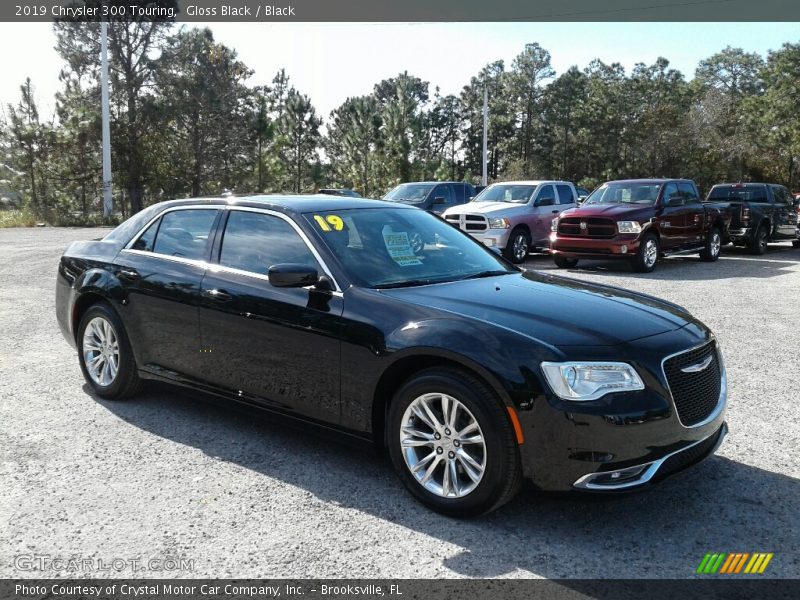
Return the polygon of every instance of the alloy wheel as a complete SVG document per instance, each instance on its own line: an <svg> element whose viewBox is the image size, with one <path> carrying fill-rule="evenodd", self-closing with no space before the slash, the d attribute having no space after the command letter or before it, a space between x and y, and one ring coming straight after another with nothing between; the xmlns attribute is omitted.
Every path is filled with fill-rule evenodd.
<svg viewBox="0 0 800 600"><path fill-rule="evenodd" d="M524 260L528 254L528 243L526 238L524 234L518 234L514 239L512 249L513 254L516 259L520 261Z"/></svg>
<svg viewBox="0 0 800 600"><path fill-rule="evenodd" d="M91 380L98 385L106 387L112 384L116 378L119 369L120 357L119 341L111 324L105 319L101 317L95 317L87 325L84 331L82 347L84 363Z"/></svg>
<svg viewBox="0 0 800 600"><path fill-rule="evenodd" d="M658 248L656 242L652 239L648 239L645 246L644 255L644 262L647 267L652 267L656 262L658 254Z"/></svg>
<svg viewBox="0 0 800 600"><path fill-rule="evenodd" d="M404 412L399 433L402 452L407 467L418 483L431 493L444 498L461 498L472 492L480 483L486 468L487 454L485 440L479 423L466 406L452 396L442 393L428 393L415 398Z"/></svg>
<svg viewBox="0 0 800 600"><path fill-rule="evenodd" d="M718 233L714 233L712 236L710 249L712 257L716 257L720 253L721 245L721 238Z"/></svg>

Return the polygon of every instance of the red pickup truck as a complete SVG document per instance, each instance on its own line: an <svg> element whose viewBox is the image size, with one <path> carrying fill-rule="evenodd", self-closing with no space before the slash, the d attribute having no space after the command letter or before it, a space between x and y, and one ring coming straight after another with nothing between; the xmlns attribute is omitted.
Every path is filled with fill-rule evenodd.
<svg viewBox="0 0 800 600"><path fill-rule="evenodd" d="M637 179L606 182L595 190L580 207L564 211L553 221L550 246L556 265L561 268L575 267L581 258L602 259L626 259L639 272L653 272L659 258L670 254L699 253L702 260L715 261L718 257L723 241L728 239L728 229L731 218L730 210L722 206L708 206L702 203L695 182L684 179Z"/></svg>

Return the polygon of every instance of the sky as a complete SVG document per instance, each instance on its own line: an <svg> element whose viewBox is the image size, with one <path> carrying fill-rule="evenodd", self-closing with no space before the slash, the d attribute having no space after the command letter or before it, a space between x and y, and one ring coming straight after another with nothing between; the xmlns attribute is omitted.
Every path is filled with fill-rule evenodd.
<svg viewBox="0 0 800 600"><path fill-rule="evenodd" d="M281 67L285 68L292 84L311 99L319 114L325 117L348 97L371 93L374 83L406 71L430 83L431 94L437 85L443 94L457 94L485 64L503 58L508 66L527 42L537 42L551 53L553 66L558 75L574 65L584 69L593 58L620 63L629 71L637 62L652 63L661 55L690 79L699 61L730 45L763 55L787 42L800 43L800 26L796 23L368 23L283 24L247 23L209 23L216 39L237 51L241 60L255 71L250 85L267 84ZM32 80L43 117L53 113L55 93L59 88L58 74L63 65L54 49L55 41L51 25L44 23L1 23L0 42L4 57L0 70L0 108L19 100L19 85L29 76Z"/></svg>

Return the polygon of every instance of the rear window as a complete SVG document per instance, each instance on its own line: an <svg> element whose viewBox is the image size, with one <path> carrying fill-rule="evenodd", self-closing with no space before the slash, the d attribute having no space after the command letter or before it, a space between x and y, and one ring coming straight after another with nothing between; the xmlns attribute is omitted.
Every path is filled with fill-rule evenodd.
<svg viewBox="0 0 800 600"><path fill-rule="evenodd" d="M765 203L769 202L767 195L766 187L762 185L726 185L722 186L715 186L709 193L708 200L731 200L749 202L758 202Z"/></svg>

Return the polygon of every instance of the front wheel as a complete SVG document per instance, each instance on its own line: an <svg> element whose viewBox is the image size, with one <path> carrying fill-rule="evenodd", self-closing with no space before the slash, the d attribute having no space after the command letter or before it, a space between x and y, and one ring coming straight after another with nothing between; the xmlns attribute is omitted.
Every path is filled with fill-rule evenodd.
<svg viewBox="0 0 800 600"><path fill-rule="evenodd" d="M704 249L700 253L701 260L708 262L715 262L719 257L722 241L721 234L717 228L712 228L709 232Z"/></svg>
<svg viewBox="0 0 800 600"><path fill-rule="evenodd" d="M100 303L90 307L82 317L77 332L77 343L81 370L85 378L97 395L107 399L120 399L134 395L140 389L140 380L130 344L120 318L108 304Z"/></svg>
<svg viewBox="0 0 800 600"><path fill-rule="evenodd" d="M522 228L512 231L507 244L503 252L507 258L515 264L523 263L529 254L531 242L529 234Z"/></svg>
<svg viewBox="0 0 800 600"><path fill-rule="evenodd" d="M659 255L659 247L658 238L652 233L647 233L643 238L636 254L632 261L633 268L638 272L648 273L654 271Z"/></svg>
<svg viewBox="0 0 800 600"><path fill-rule="evenodd" d="M425 370L408 380L396 394L389 408L387 423L387 441L393 465L405 487L420 501L434 510L451 516L464 517L479 515L497 508L512 498L521 484L521 464L514 431L503 404L486 384L468 373L446 368Z"/></svg>

